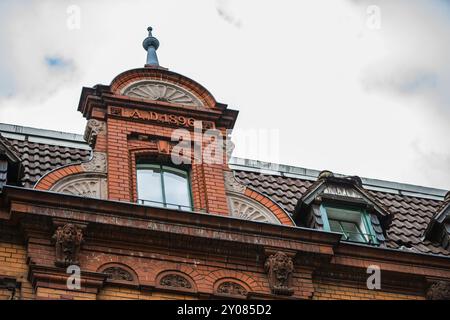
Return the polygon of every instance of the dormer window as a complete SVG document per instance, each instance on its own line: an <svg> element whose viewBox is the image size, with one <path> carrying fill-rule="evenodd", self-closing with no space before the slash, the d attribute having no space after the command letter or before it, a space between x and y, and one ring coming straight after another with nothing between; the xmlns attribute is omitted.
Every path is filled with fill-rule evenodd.
<svg viewBox="0 0 450 320"><path fill-rule="evenodd" d="M341 207L323 204L321 206L321 211L324 229L328 231L343 233L343 240L354 242L369 243L375 244L378 243L376 236L372 229L369 215L365 211L365 210L354 207Z"/></svg>
<svg viewBox="0 0 450 320"><path fill-rule="evenodd" d="M342 233L342 241L358 243L364 243L374 245L384 246L386 225L389 221L390 214L363 186L362 181L359 177L353 176L348 177L340 176L335 176L331 171L324 171L319 174L318 180L310 186L298 201L295 209L294 220L298 225L323 231Z"/></svg>
<svg viewBox="0 0 450 320"><path fill-rule="evenodd" d="M191 211L192 209L192 202L189 173L188 170L181 168L143 160L137 162L137 188L138 202L146 205Z"/></svg>

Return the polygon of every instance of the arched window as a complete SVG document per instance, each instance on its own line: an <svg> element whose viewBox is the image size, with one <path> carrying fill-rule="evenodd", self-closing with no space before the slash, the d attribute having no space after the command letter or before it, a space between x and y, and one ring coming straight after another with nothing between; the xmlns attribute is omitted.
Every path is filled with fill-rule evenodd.
<svg viewBox="0 0 450 320"><path fill-rule="evenodd" d="M184 210L192 210L192 202L189 173L188 170L179 167L175 167L139 159L137 163L137 188L138 202L142 204Z"/></svg>

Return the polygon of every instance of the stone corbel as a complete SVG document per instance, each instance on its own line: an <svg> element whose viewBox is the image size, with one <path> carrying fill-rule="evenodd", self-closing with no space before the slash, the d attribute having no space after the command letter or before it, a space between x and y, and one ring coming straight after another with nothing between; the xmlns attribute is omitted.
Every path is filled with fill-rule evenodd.
<svg viewBox="0 0 450 320"><path fill-rule="evenodd" d="M87 123L85 131L84 136L85 141L93 148L97 139L97 136L104 133L106 130L106 124L104 121L100 121L95 119L90 119Z"/></svg>
<svg viewBox="0 0 450 320"><path fill-rule="evenodd" d="M277 295L290 296L294 294L293 280L294 266L294 260L296 253L293 251L285 250L281 251L277 249L265 248L265 253L266 257L264 268L267 274L270 288L273 294Z"/></svg>
<svg viewBox="0 0 450 320"><path fill-rule="evenodd" d="M87 225L73 222L71 221L54 219L55 231L52 239L55 246L55 266L65 268L71 265L79 265L79 256L82 245L84 241L83 236L84 231Z"/></svg>

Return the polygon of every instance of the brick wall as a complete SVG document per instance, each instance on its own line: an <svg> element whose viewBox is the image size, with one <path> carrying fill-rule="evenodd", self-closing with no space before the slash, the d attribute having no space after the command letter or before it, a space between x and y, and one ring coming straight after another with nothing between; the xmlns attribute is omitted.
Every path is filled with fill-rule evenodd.
<svg viewBox="0 0 450 320"><path fill-rule="evenodd" d="M51 288L41 287L37 287L36 298L38 300L97 300L97 295L93 293L89 293L78 291L71 291Z"/></svg>
<svg viewBox="0 0 450 320"><path fill-rule="evenodd" d="M20 292L16 292L16 297L18 296L27 300L35 298L31 285L27 279L28 269L26 261L26 249L25 245L21 243L19 239L17 239L18 231L4 227L2 227L0 223L0 276L5 276L16 279L16 281L21 283L21 288ZM11 293L6 290L0 290L0 299L9 299Z"/></svg>
<svg viewBox="0 0 450 320"><path fill-rule="evenodd" d="M158 125L121 119L109 118L107 122L106 148L108 155L108 183L109 199L120 201L136 201L136 187L135 164L136 159L133 152L139 150L140 154L147 153L162 156L160 152L151 147L148 141L142 141L130 140L130 134L138 134L163 139L170 140L174 128ZM191 179L194 207L197 210L205 210L208 212L227 215L229 211L225 191L223 172L226 167L224 160L224 164L197 164L193 163L191 169ZM97 151L103 150L105 143L101 142ZM171 155L166 155L169 160Z"/></svg>
<svg viewBox="0 0 450 320"><path fill-rule="evenodd" d="M141 252L139 257L120 254L108 254L85 250L82 259L83 270L95 271L103 265L112 262L132 267L138 276L141 283L153 286L158 284L155 281L159 273L170 270L184 274L192 280L198 290L205 293L214 294L213 285L221 279L234 279L245 284L254 292L265 294L270 294L266 275L259 264L233 264L216 261L196 260L199 265L194 264L194 259L190 262L188 258L179 256L154 254L146 258L145 252ZM176 293L154 290L140 290L107 283L97 294L91 292L75 291L43 287L38 287L35 294L27 278L26 249L24 245L5 242L0 242L0 275L15 278L22 286L15 296L25 299L63 299L86 300L96 299L105 300L112 300L197 299L190 294ZM416 295L384 290L369 290L362 285L319 278L312 278L310 270L297 267L294 279L295 297L299 298L319 300L424 300L424 295ZM10 298L11 294L8 290L0 290L0 300ZM179 263L181 259L185 263Z"/></svg>
<svg viewBox="0 0 450 320"><path fill-rule="evenodd" d="M195 299L194 297L187 295L156 291L150 292L144 292L136 289L132 289L121 287L113 286L105 286L98 295L98 300L191 300Z"/></svg>
<svg viewBox="0 0 450 320"><path fill-rule="evenodd" d="M260 263L248 261L241 264L226 262L227 258L223 257L223 261L218 261L212 256L210 260L206 257L188 255L174 252L164 254L157 249L151 252L143 251L137 252L133 251L129 251L130 255L109 253L98 253L100 248L94 247L92 252L85 252L80 262L84 268L92 271L101 269L103 265L112 263L132 269L139 279L140 284L152 286L158 286L158 276L165 272L181 274L190 281L195 288L195 292L200 292L212 294L214 289L214 284L221 279L234 279L247 285L252 291L269 294L270 290L267 283L267 279L263 267ZM119 250L125 252L128 250Z"/></svg>
<svg viewBox="0 0 450 320"><path fill-rule="evenodd" d="M314 290L315 290L313 298L315 300L424 300L425 296L414 295L410 295L402 293L397 293L380 290L370 290L360 285L352 284L354 285L332 282L327 280L315 279L314 282Z"/></svg>

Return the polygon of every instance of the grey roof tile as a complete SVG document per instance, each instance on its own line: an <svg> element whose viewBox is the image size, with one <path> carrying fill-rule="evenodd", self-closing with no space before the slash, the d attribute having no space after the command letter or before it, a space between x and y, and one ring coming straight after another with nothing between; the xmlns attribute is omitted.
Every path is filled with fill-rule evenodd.
<svg viewBox="0 0 450 320"><path fill-rule="evenodd" d="M50 171L62 166L74 163L78 163L83 161L87 161L90 157L90 150L74 148L63 146L44 144L22 140L8 139L8 140L18 152L23 160L22 164L24 168L24 174L22 180L23 186L30 188L44 175Z"/></svg>
<svg viewBox="0 0 450 320"><path fill-rule="evenodd" d="M442 205L443 201L388 193L379 191L368 190L368 192L388 210L393 216L391 223L386 231L386 246L390 248L397 248L404 247L416 252L437 254L444 255L450 255L450 252L442 248L440 244L431 242L427 240L423 240L424 233L431 219ZM297 179L278 175L268 175L240 170L235 170L237 179L247 185L276 201L279 205L289 213L293 214L295 206L298 200L313 182L310 180ZM268 184L271 187L264 187Z"/></svg>
<svg viewBox="0 0 450 320"><path fill-rule="evenodd" d="M438 244L423 239L424 232L432 218L442 205L443 201L389 193L378 191L368 190L369 193L393 215L391 222L386 231L386 247L407 250L418 252L445 255L450 255L450 253ZM33 142L8 138L9 142L14 146L21 158L24 169L22 182L25 187L33 187L38 180L49 171L64 165L86 161L90 158L90 151L86 148L77 148ZM269 197L289 213L293 213L298 200L313 183L313 181L300 178L288 177L281 175L271 175L236 169L235 173L238 180Z"/></svg>

